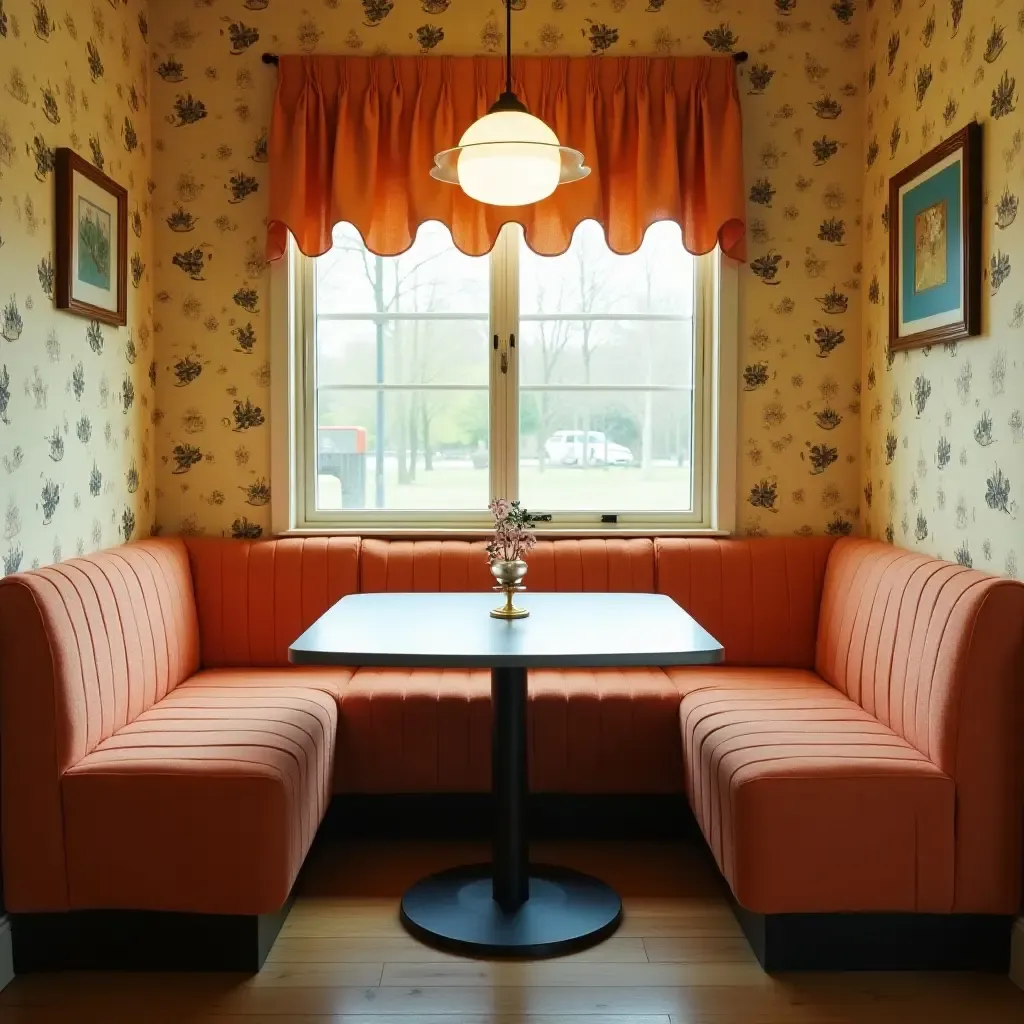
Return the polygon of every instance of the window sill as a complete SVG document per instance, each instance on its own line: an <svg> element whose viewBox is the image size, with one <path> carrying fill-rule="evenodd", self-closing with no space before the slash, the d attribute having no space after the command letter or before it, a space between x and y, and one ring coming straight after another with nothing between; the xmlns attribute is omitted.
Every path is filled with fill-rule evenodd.
<svg viewBox="0 0 1024 1024"><path fill-rule="evenodd" d="M370 527L365 528L348 527L344 528L294 528L274 535L279 538L349 536L390 539L455 540L472 540L489 539L493 531L482 529L450 528ZM732 536L728 531L704 528L639 528L624 526L616 528L605 527L589 529L576 529L538 528L534 531L538 539L582 539L678 537L713 538L726 538Z"/></svg>

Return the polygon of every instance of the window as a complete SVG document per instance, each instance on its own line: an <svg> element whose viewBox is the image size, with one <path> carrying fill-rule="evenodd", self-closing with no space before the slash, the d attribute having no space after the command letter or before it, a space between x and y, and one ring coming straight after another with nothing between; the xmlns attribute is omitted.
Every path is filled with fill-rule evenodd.
<svg viewBox="0 0 1024 1024"><path fill-rule="evenodd" d="M284 527L382 529L474 528L487 525L486 505L493 496L517 497L555 530L726 528L720 507L731 493L719 470L731 412L718 391L723 372L718 310L723 301L720 256L692 257L682 246L679 228L668 221L651 225L638 252L621 256L608 249L601 226L591 221L578 226L567 253L540 257L526 246L519 225L506 225L490 255L471 258L455 248L445 225L433 222L422 225L411 248L397 257L379 257L367 251L356 229L343 223L334 229L332 250L314 260L291 250L286 284L276 292L291 311L290 385L285 398L292 429L282 454L291 482Z"/></svg>

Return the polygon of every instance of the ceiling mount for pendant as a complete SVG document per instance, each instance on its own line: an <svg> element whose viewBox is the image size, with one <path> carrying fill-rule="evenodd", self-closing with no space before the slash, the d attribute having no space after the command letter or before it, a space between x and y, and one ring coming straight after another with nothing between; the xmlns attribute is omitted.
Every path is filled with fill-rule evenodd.
<svg viewBox="0 0 1024 1024"><path fill-rule="evenodd" d="M561 145L554 131L538 118L531 115L512 89L511 56L511 1L505 0L507 17L506 42L506 88L486 114L471 125L462 136L458 146L438 153L430 175L437 180L458 185L472 198L489 205L518 206L540 201L553 193L558 185L582 179L590 173L581 152Z"/></svg>

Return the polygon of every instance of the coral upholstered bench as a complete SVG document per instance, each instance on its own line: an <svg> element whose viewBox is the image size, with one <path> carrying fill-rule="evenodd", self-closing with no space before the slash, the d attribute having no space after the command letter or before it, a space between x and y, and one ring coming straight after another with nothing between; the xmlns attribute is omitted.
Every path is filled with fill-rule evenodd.
<svg viewBox="0 0 1024 1024"><path fill-rule="evenodd" d="M531 675L529 732L531 791L576 798L653 797L686 799L727 883L752 945L766 967L1005 966L1011 917L1019 907L1024 768L1021 763L1024 586L866 540L794 539L755 540L604 540L542 542L531 556L530 585L535 590L664 592L678 601L725 647L725 665L703 669L552 670ZM259 967L277 934L302 862L332 799L430 799L489 790L490 676L484 671L295 668L287 664L287 646L338 599L354 592L484 590L491 585L481 543L339 539L246 541L169 538L143 542L0 580L0 785L4 894L13 918L17 969L63 965Z"/></svg>

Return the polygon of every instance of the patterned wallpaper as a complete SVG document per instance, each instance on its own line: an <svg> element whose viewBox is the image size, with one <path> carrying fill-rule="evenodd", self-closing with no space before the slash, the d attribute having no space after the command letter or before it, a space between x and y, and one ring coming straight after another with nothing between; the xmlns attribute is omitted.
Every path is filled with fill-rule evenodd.
<svg viewBox="0 0 1024 1024"><path fill-rule="evenodd" d="M749 533L846 532L856 529L859 508L860 310L862 152L862 2L851 0L515 0L514 46L519 52L571 54L696 54L747 49L752 59L742 69L751 264L741 270L741 379L740 528ZM504 41L502 0L246 0L197 0L195 4L156 2L151 10L156 188L155 328L159 344L156 426L158 518L164 530L251 535L270 528L268 274L262 256L267 198L265 147L276 72L260 63L261 52L469 54L500 51Z"/></svg>
<svg viewBox="0 0 1024 1024"><path fill-rule="evenodd" d="M151 320L150 127L146 0L0 0L0 504L3 514L0 576L148 534L153 515L151 412L155 366ZM127 328L97 325L54 308L54 151L68 145L128 189L130 275Z"/></svg>
<svg viewBox="0 0 1024 1024"><path fill-rule="evenodd" d="M864 373L865 384L863 510L869 534L994 573L1019 576L1024 555L1024 526L1019 505L1024 488L1024 303L1017 278L1024 255L1024 217L1017 219L1018 200L1024 180L1024 112L1018 79L1024 55L1024 10L1003 0L948 0L924 5L876 0L867 27L867 111L864 246L866 270ZM984 132L983 337L917 351L887 356L888 274L887 179L974 117Z"/></svg>

